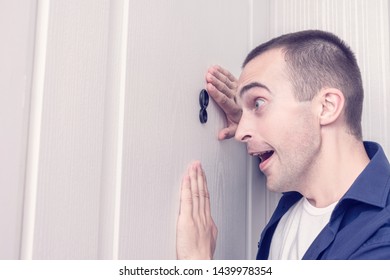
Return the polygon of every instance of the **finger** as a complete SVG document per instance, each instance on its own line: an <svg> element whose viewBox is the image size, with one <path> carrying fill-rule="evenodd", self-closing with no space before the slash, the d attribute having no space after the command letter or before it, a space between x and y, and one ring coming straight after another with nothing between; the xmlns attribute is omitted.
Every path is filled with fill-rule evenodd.
<svg viewBox="0 0 390 280"><path fill-rule="evenodd" d="M207 179L203 171L203 181L205 197L205 212L206 218L213 220L212 219L211 214L210 197L207 184Z"/></svg>
<svg viewBox="0 0 390 280"><path fill-rule="evenodd" d="M229 98L231 98L233 99L235 95L235 88L232 84L228 79L227 77L217 77L213 74L209 73L207 73L206 77L206 81L208 84L212 84L219 92L225 95Z"/></svg>
<svg viewBox="0 0 390 280"><path fill-rule="evenodd" d="M208 73L209 73L220 81L224 83L229 86L230 89L234 89L238 86L237 85L238 80L227 70L218 65L214 65L216 66L212 66L208 69Z"/></svg>
<svg viewBox="0 0 390 280"><path fill-rule="evenodd" d="M232 82L237 83L237 81L236 77L232 74L226 69L225 69L218 65L215 66L218 71L224 75Z"/></svg>
<svg viewBox="0 0 390 280"><path fill-rule="evenodd" d="M193 208L191 189L190 182L191 181L187 173L183 178L182 180L181 189L180 202L179 215L190 216L192 216L192 212Z"/></svg>
<svg viewBox="0 0 390 280"><path fill-rule="evenodd" d="M194 218L198 218L199 216L199 193L197 177L197 166L196 168L197 162L193 162L189 168L190 186L191 190L192 202L192 215Z"/></svg>
<svg viewBox="0 0 390 280"><path fill-rule="evenodd" d="M207 194L205 189L204 178L204 173L200 164L197 167L197 174L199 193L199 212L200 216L203 220L204 222L206 219L206 212Z"/></svg>
<svg viewBox="0 0 390 280"><path fill-rule="evenodd" d="M223 82L231 89L236 89L237 85L237 79L227 70L217 65L215 66L210 68L210 73L216 77L216 78L222 82Z"/></svg>
<svg viewBox="0 0 390 280"><path fill-rule="evenodd" d="M221 140L229 139L235 136L235 133L237 129L237 127L236 125L232 125L222 129L219 133L218 135L218 139Z"/></svg>
<svg viewBox="0 0 390 280"><path fill-rule="evenodd" d="M225 94L223 93L212 84L208 83L206 86L206 89L215 102L221 107L226 114L233 114L237 112L238 108L238 106L234 100L235 99L230 98Z"/></svg>

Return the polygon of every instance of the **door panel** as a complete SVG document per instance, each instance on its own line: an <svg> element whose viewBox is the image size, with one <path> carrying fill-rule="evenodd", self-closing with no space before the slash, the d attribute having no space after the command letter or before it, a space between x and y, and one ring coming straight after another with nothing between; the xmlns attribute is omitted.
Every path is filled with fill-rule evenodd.
<svg viewBox="0 0 390 280"><path fill-rule="evenodd" d="M246 148L232 140L224 142L217 141L218 130L224 126L224 119L222 114L211 101L208 108L209 120L203 126L199 121L199 92L204 86L204 75L209 65L217 62L236 72L247 50L248 34L247 28L248 6L241 1L131 1L128 43L127 80L124 127L123 174L120 233L120 246L119 257L127 259L175 259L175 231L178 208L180 179L190 160L200 159L208 177L213 214L219 230L219 237L216 258L245 259L246 211Z"/></svg>
<svg viewBox="0 0 390 280"><path fill-rule="evenodd" d="M42 55L36 55L34 63L43 65L41 69L35 68L32 95L32 111L30 123L30 140L27 172L22 251L22 258L47 259L92 259L97 258L99 233L99 213L104 111L109 1L38 1L37 37L35 46L38 54L40 48L45 49ZM34 86L42 82L42 87Z"/></svg>
<svg viewBox="0 0 390 280"><path fill-rule="evenodd" d="M19 0L15 1L0 1L0 34L1 38L0 51L0 150L0 259L14 259L19 258L21 233L24 185L24 174L27 139L29 104L32 70L34 29L36 1L28 1Z"/></svg>

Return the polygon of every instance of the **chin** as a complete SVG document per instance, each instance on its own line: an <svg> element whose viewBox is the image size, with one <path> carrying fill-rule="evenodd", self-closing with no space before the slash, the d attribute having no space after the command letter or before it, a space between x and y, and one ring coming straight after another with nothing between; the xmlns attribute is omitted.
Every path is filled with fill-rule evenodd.
<svg viewBox="0 0 390 280"><path fill-rule="evenodd" d="M268 179L268 178L267 176L266 182L266 186L268 190L272 192L276 192L280 193L281 191L280 192L280 187L275 185L276 184L272 183L272 181Z"/></svg>
<svg viewBox="0 0 390 280"><path fill-rule="evenodd" d="M289 184L284 184L280 182L275 182L277 181L272 180L271 175L270 177L266 177L266 186L268 190L272 192L281 193L291 191L290 187L289 189Z"/></svg>

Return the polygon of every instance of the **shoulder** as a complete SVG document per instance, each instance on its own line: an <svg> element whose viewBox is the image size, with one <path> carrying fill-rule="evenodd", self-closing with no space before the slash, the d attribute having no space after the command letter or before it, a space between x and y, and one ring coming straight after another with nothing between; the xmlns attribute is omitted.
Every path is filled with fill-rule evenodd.
<svg viewBox="0 0 390 280"><path fill-rule="evenodd" d="M361 260L390 260L390 229L381 229L373 238L368 241L351 256L350 259Z"/></svg>
<svg viewBox="0 0 390 280"><path fill-rule="evenodd" d="M387 214L387 218L384 217L383 223L362 245L352 256L351 254L351 259L383 259L390 260L390 211L389 207L384 210Z"/></svg>

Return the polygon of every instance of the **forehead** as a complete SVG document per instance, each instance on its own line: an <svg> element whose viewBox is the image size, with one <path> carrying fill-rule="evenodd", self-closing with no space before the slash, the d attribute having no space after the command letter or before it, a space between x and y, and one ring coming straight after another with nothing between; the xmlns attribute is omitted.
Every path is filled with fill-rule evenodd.
<svg viewBox="0 0 390 280"><path fill-rule="evenodd" d="M289 83L288 77L286 74L286 63L284 59L284 52L280 49L273 49L267 51L248 62L245 67L244 67L239 79L239 91L244 87L249 84L254 83L260 83L268 87L271 92L275 90L280 83Z"/></svg>

